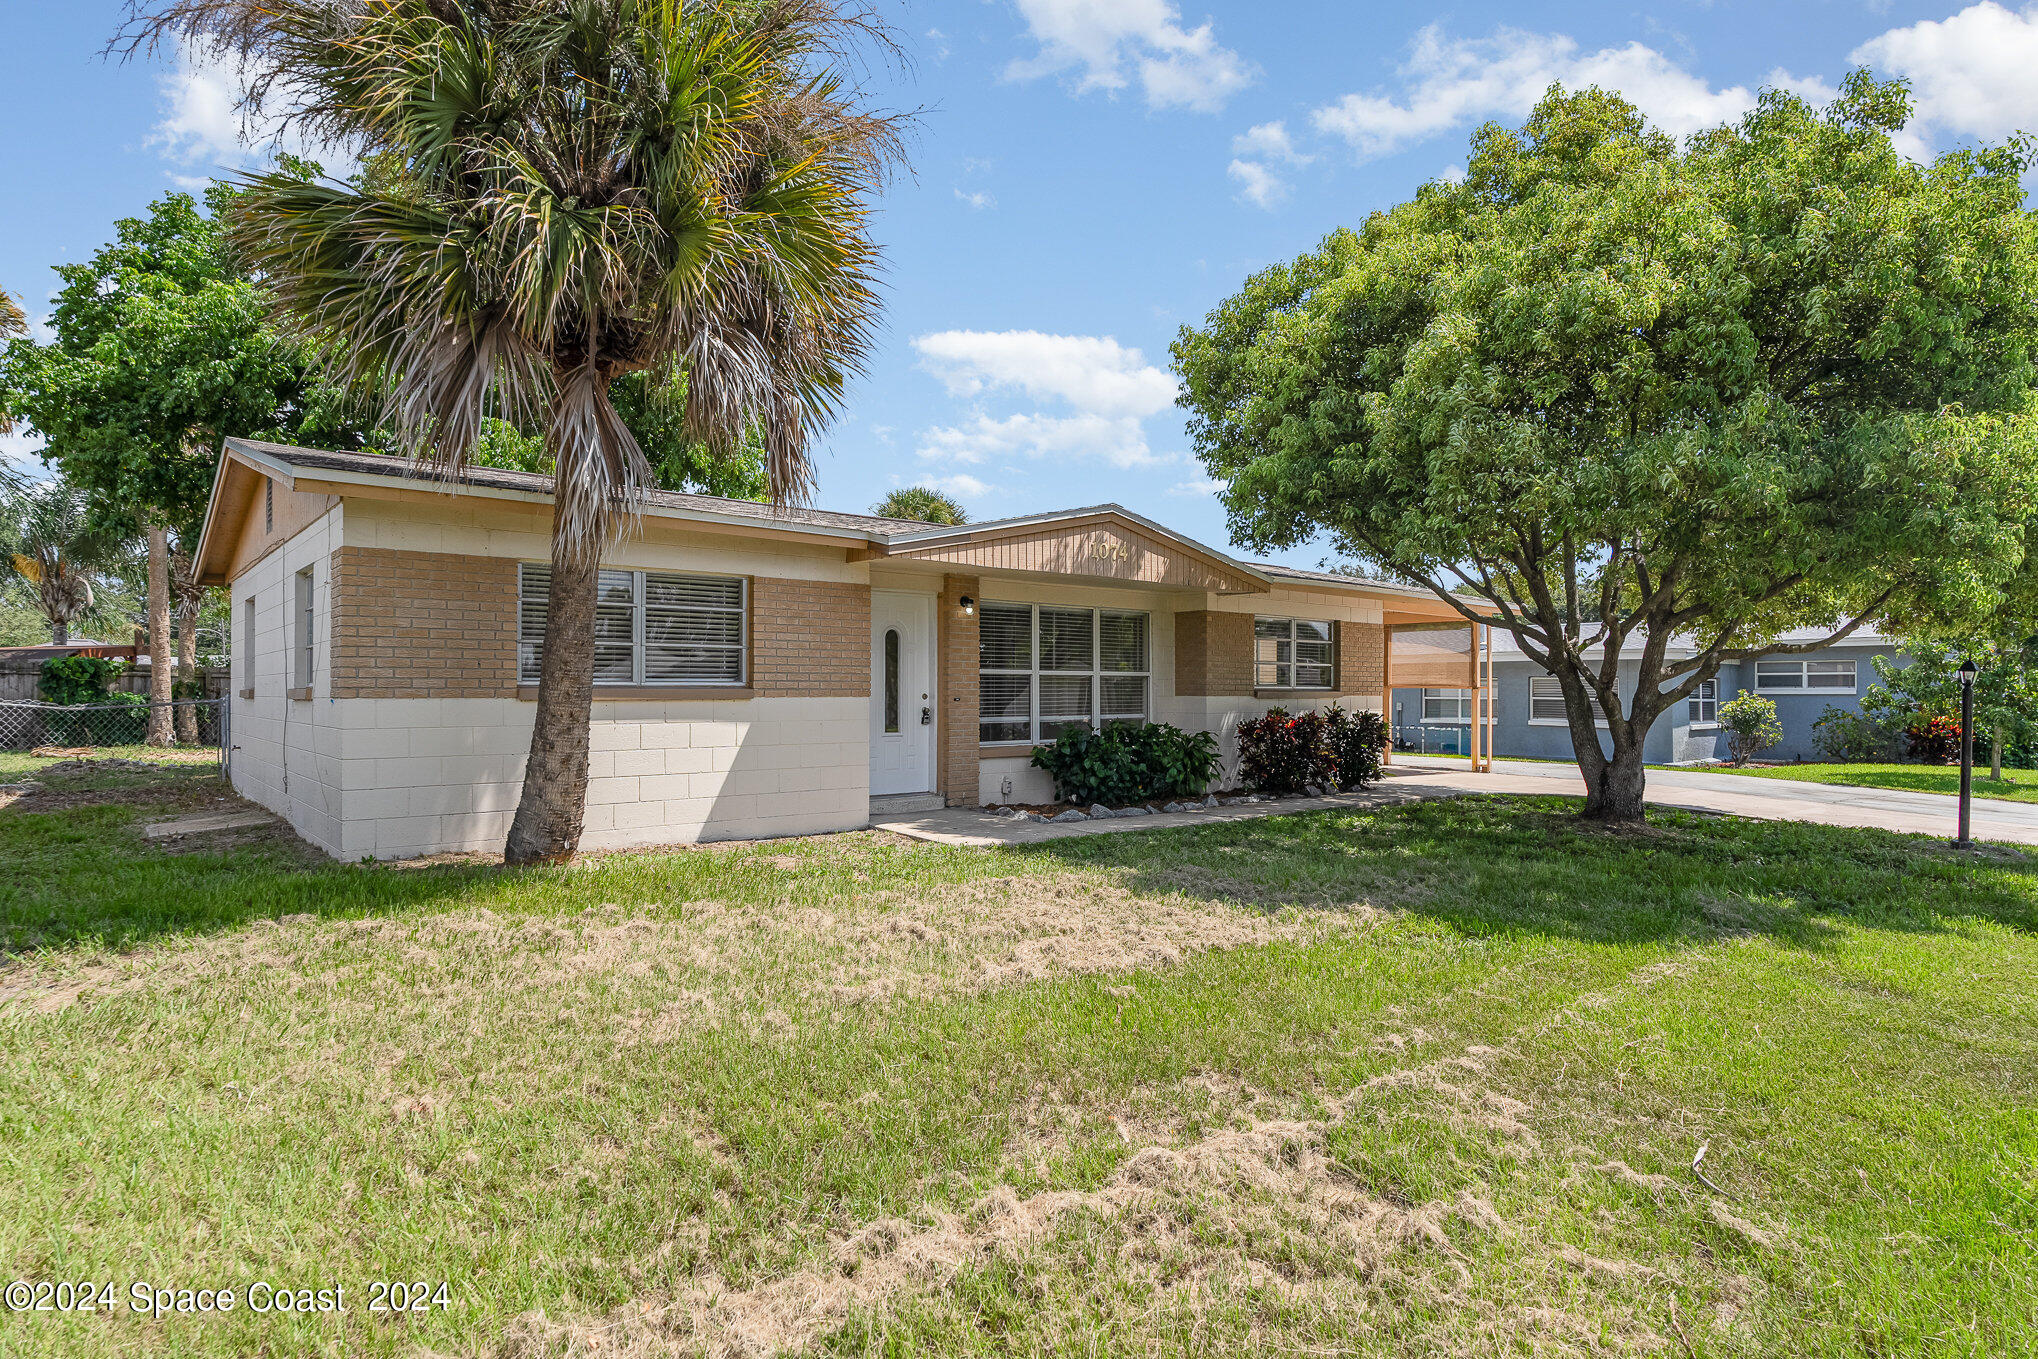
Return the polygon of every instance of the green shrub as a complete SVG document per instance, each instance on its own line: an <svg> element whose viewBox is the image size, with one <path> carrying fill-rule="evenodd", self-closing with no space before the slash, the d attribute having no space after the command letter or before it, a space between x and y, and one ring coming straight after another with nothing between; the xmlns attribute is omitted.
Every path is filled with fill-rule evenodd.
<svg viewBox="0 0 2038 1359"><path fill-rule="evenodd" d="M1369 711L1354 712L1335 706L1294 715L1275 707L1264 716L1241 724L1238 730L1241 778L1247 785L1266 792L1293 793L1312 786L1349 791L1364 787L1379 777L1388 734L1383 718Z"/></svg>
<svg viewBox="0 0 2038 1359"><path fill-rule="evenodd" d="M48 658L42 665L37 691L46 702L66 705L90 704L108 701L110 683L124 670L124 663L110 658L71 655Z"/></svg>
<svg viewBox="0 0 2038 1359"><path fill-rule="evenodd" d="M1833 761L1844 763L1869 763L1889 761L1895 758L1897 737L1883 721L1865 714L1829 705L1813 723L1813 744L1820 754Z"/></svg>
<svg viewBox="0 0 2038 1359"><path fill-rule="evenodd" d="M1755 755L1779 743L1784 735L1773 700L1750 693L1743 693L1719 706L1717 719L1726 736L1731 764L1741 766Z"/></svg>
<svg viewBox="0 0 2038 1359"><path fill-rule="evenodd" d="M1216 739L1207 732L1187 732L1165 723L1115 725L1096 732L1079 723L1068 727L1054 743L1033 748L1031 764L1051 774L1057 798L1076 804L1123 805L1142 801L1200 795L1216 773L1219 760Z"/></svg>

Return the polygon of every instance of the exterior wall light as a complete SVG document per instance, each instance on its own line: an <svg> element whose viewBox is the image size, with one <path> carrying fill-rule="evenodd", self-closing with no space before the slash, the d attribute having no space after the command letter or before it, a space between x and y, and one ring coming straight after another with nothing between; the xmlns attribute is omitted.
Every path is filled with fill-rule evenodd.
<svg viewBox="0 0 2038 1359"><path fill-rule="evenodd" d="M977 601L971 596L966 594L961 596L959 602L961 610L964 616L974 616Z"/></svg>

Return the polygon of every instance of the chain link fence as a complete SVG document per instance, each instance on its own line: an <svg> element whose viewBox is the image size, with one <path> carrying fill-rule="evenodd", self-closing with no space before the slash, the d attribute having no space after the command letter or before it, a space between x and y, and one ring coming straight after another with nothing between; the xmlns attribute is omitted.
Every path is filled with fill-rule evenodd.
<svg viewBox="0 0 2038 1359"><path fill-rule="evenodd" d="M144 745L152 704L137 696L130 700L83 705L63 705L34 701L0 700L0 751L61 750ZM186 699L164 705L172 710L173 728L185 725L187 717L195 726L198 746L219 747L224 769L226 742L226 702L222 699Z"/></svg>

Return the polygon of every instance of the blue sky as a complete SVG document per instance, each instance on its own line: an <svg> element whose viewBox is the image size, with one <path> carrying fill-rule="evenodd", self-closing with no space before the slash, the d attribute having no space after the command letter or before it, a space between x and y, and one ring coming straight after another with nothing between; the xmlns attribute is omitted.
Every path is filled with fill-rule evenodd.
<svg viewBox="0 0 2038 1359"><path fill-rule="evenodd" d="M887 249L887 308L880 348L820 455L821 504L861 510L892 486L929 481L955 493L979 519L1113 499L1214 544L1225 543L1222 510L1189 451L1166 355L1171 338L1266 265L1462 166L1468 132L1486 119L1517 120L1550 81L1619 87L1664 127L1681 134L1737 115L1765 84L1825 95L1854 63L1912 79L1922 110L1907 147L1915 154L2038 126L2038 5L1859 3L1463 4L1421 9L1354 3L1171 3L1167 0L882 0L913 52L912 72L877 82L887 103L926 109L914 136L914 171L887 194L876 229ZM182 58L109 64L96 55L120 19L116 0L10 6L1 50L0 283L39 314L55 284L48 266L83 257L156 194L259 157L239 144L228 79ZM1304 548L1288 559L1309 566L1324 553ZM31 444L16 436L4 452L26 457Z"/></svg>

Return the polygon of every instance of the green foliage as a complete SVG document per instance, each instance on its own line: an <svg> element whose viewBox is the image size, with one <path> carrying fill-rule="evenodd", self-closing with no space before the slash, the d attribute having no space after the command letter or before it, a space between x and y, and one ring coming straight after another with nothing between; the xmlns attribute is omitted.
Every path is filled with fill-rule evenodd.
<svg viewBox="0 0 2038 1359"><path fill-rule="evenodd" d="M1957 723L1961 702L1958 667L1970 658L1979 666L1973 691L1977 749L1992 756L1996 740L2001 739L2007 763L2023 757L2038 741L2038 637L2028 636L2018 621L2007 617L1996 624L1993 636L1986 632L1959 638L1906 638L1897 660L1878 656L1873 662L1877 678L1862 699L1862 708L1885 729L1897 732L1928 726L1935 717Z"/></svg>
<svg viewBox="0 0 2038 1359"><path fill-rule="evenodd" d="M1829 705L1813 723L1813 744L1817 750L1831 760L1842 763L1878 763L1894 759L1900 733L1877 715Z"/></svg>
<svg viewBox="0 0 2038 1359"><path fill-rule="evenodd" d="M114 239L83 262L56 266L62 284L53 318L54 340L45 346L17 338L0 355L0 387L10 409L47 438L47 457L90 493L99 518L131 527L145 519L163 520L187 545L194 540L210 493L221 440L229 436L251 436L323 447L356 448L366 429L359 404L318 381L316 353L307 341L280 330L269 321L270 301L221 236L218 217L237 201L238 190L217 183L206 193L206 211L190 194L170 193L150 204L146 216L118 221ZM316 169L299 163L278 172L306 176Z"/></svg>
<svg viewBox="0 0 2038 1359"><path fill-rule="evenodd" d="M873 506L871 512L878 516L920 521L937 525L961 525L968 522L967 513L959 502L939 490L924 485L895 489Z"/></svg>
<svg viewBox="0 0 2038 1359"><path fill-rule="evenodd" d="M1291 715L1284 709L1272 708L1261 718L1239 724L1240 777L1250 787L1274 793L1295 793L1311 787L1349 791L1364 787L1378 778L1389 733L1380 715L1369 711L1350 711L1334 704L1328 708Z"/></svg>
<svg viewBox="0 0 2038 1359"><path fill-rule="evenodd" d="M47 702L65 705L89 704L107 701L111 683L125 668L122 662L109 658L74 655L48 658L43 664L38 682L38 693Z"/></svg>
<svg viewBox="0 0 2038 1359"><path fill-rule="evenodd" d="M2038 223L2024 210L2025 141L1950 153L1921 168L1894 149L1909 97L1857 71L1827 111L1772 90L1744 120L1675 144L1614 94L1551 92L1519 131L1489 125L1474 136L1467 176L1328 236L1315 251L1260 272L1173 346L1198 455L1224 492L1233 539L1257 550L1291 547L1325 532L1340 550L1440 593L1464 590L1468 609L1514 631L1528 655L1599 707L1617 756L1637 761L1647 728L1723 663L1760 655L1784 628L1834 628L1858 616L1961 620L1988 612L2019 570L2038 497L2038 405L2032 393L2038 326ZM1600 649L1681 636L1698 643L1692 658L1648 660L1632 698L1622 698ZM1603 758L1595 740L1577 751L1591 787Z"/></svg>
<svg viewBox="0 0 2038 1359"><path fill-rule="evenodd" d="M1743 693L1719 706L1718 721L1727 738L1730 762L1736 766L1744 765L1752 757L1780 742L1784 736L1775 703L1770 699L1751 693Z"/></svg>
<svg viewBox="0 0 2038 1359"><path fill-rule="evenodd" d="M1166 723L1120 724L1095 731L1083 724L1072 724L1051 744L1034 747L1031 764L1051 774L1057 798L1073 803L1116 806L1145 801L1200 795L1218 771L1219 755L1215 738L1207 732L1187 732Z"/></svg>

